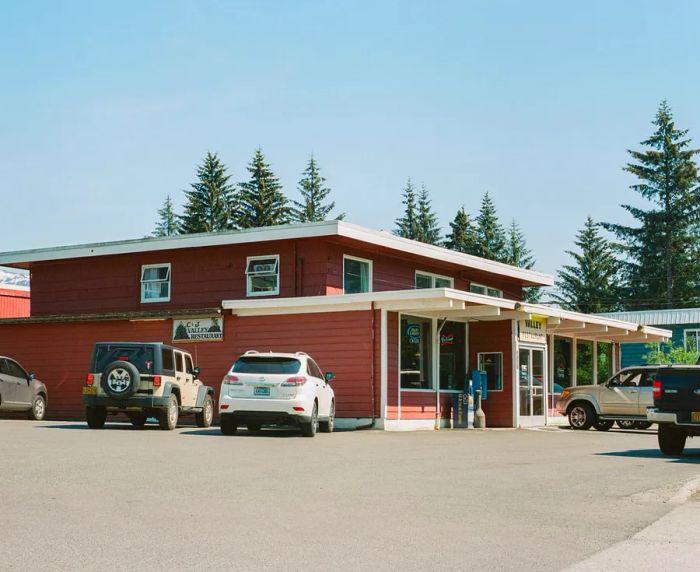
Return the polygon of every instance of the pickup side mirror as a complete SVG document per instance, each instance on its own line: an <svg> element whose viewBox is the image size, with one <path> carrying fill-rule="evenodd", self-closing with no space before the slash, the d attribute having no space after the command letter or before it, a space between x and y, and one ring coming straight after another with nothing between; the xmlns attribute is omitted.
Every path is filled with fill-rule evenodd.
<svg viewBox="0 0 700 572"><path fill-rule="evenodd" d="M29 373L27 377L27 381L31 381L37 378L35 373Z"/></svg>
<svg viewBox="0 0 700 572"><path fill-rule="evenodd" d="M200 375L201 369L198 367L194 367L192 371L192 373L195 379L198 379L199 375Z"/></svg>
<svg viewBox="0 0 700 572"><path fill-rule="evenodd" d="M335 374L334 373L329 371L325 373L325 381L328 383L334 379L335 378Z"/></svg>

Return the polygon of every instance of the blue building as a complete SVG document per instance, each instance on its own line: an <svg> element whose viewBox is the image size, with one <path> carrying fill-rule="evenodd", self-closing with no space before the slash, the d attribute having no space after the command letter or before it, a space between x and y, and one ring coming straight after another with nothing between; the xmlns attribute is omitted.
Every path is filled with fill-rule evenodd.
<svg viewBox="0 0 700 572"><path fill-rule="evenodd" d="M639 311L632 311L600 314L608 317L666 329L673 331L672 340L674 347L683 345L690 350L700 350L700 308L689 308L685 309L674 309ZM646 343L622 343L621 348L621 367L641 365L647 363L643 357L650 351Z"/></svg>

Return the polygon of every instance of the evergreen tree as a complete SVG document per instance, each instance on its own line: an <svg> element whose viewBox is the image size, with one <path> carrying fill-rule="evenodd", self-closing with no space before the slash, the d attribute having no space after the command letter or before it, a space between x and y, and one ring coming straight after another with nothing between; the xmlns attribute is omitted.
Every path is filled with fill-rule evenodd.
<svg viewBox="0 0 700 572"><path fill-rule="evenodd" d="M477 254L477 240L476 229L469 215L462 206L458 211L452 223L450 223L451 233L447 235L444 244L445 247L459 252L470 254Z"/></svg>
<svg viewBox="0 0 700 572"><path fill-rule="evenodd" d="M185 207L184 213L180 218L180 230L181 234L228 230L232 228L232 216L235 209L236 196L234 188L228 183L230 176L226 174L226 167L219 159L217 155L208 152L202 165L197 167L197 182L191 184L191 190L185 192L187 201Z"/></svg>
<svg viewBox="0 0 700 572"><path fill-rule="evenodd" d="M487 192L483 197L479 213L476 220L477 224L477 228L476 232L477 236L476 254L481 257L497 261L504 261L507 255L507 249L505 232L499 221L494 203Z"/></svg>
<svg viewBox="0 0 700 572"><path fill-rule="evenodd" d="M698 172L694 157L700 150L688 148L692 140L686 137L688 131L676 129L670 108L665 101L660 104L653 124L656 129L650 137L641 143L646 149L642 151L628 151L635 162L626 164L625 170L636 176L639 181L630 187L653 205L647 210L629 205L621 206L637 220L638 226L607 223L602 226L615 233L620 241L619 248L625 256L624 267L627 284L625 308L684 307L697 305L700 297L700 277L698 220L700 215L700 192L698 186Z"/></svg>
<svg viewBox="0 0 700 572"><path fill-rule="evenodd" d="M409 178L403 191L403 197L402 202L405 207L403 216L395 221L396 227L394 234L401 237L410 239L417 240L419 235L417 206L415 189L410 178Z"/></svg>
<svg viewBox="0 0 700 572"><path fill-rule="evenodd" d="M520 227L514 219L508 229L505 263L521 268L530 269L535 265L535 260L530 249L527 246L525 237ZM539 287L527 287L523 289L523 299L528 302L538 302L540 299L541 292Z"/></svg>
<svg viewBox="0 0 700 572"><path fill-rule="evenodd" d="M158 210L159 219L156 223L156 227L151 236L160 237L173 236L178 234L178 226L177 215L175 214L171 197L168 194L162 208Z"/></svg>
<svg viewBox="0 0 700 572"><path fill-rule="evenodd" d="M423 183L421 189L418 195L417 224L418 234L415 240L434 245L440 243L440 230L438 222L437 215L433 212L427 188Z"/></svg>
<svg viewBox="0 0 700 572"><path fill-rule="evenodd" d="M298 185L299 191L302 197L302 201L293 201L294 206L292 210L293 221L302 223L309 222L320 222L328 219L329 214L335 207L335 201L324 205L323 202L331 192L330 188L324 186L326 180L321 174L314 157L312 155ZM341 213L335 220L342 220L345 215Z"/></svg>
<svg viewBox="0 0 700 572"><path fill-rule="evenodd" d="M612 246L599 232L598 226L589 215L583 229L578 232L575 243L580 252L566 251L574 259L575 265L566 265L558 273L556 284L557 291L552 295L553 300L566 309L587 313L607 312L619 309L619 290L620 286L619 265L614 256Z"/></svg>
<svg viewBox="0 0 700 572"><path fill-rule="evenodd" d="M288 200L282 190L282 186L267 162L259 147L247 168L251 178L246 182L240 183L240 208L238 218L238 223L241 228L250 228L288 224L291 220L291 210L288 204Z"/></svg>

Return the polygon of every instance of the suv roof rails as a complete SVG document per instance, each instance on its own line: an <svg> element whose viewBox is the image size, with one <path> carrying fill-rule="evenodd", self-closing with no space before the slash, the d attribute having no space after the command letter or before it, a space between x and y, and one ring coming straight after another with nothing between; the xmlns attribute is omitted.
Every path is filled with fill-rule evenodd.
<svg viewBox="0 0 700 572"><path fill-rule="evenodd" d="M306 354L308 353L299 351L300 352L295 352L295 355L300 356L310 357Z"/></svg>
<svg viewBox="0 0 700 572"><path fill-rule="evenodd" d="M258 354L259 352L256 350L249 350L245 352L244 355Z"/></svg>

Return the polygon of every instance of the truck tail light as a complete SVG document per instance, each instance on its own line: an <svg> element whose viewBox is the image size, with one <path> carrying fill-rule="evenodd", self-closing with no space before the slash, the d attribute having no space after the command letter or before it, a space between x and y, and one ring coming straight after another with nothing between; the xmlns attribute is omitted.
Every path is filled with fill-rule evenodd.
<svg viewBox="0 0 700 572"><path fill-rule="evenodd" d="M87 374L86 380L86 384L87 386L91 386L94 385L94 376L91 372L90 374Z"/></svg>
<svg viewBox="0 0 700 572"><path fill-rule="evenodd" d="M653 383L652 388L653 386L652 394L654 399L656 399L660 398L663 392L663 382L660 380L657 379L653 381Z"/></svg>
<svg viewBox="0 0 700 572"><path fill-rule="evenodd" d="M154 375L153 378L153 385L156 387L160 387L161 385L161 376L157 375Z"/></svg>
<svg viewBox="0 0 700 572"><path fill-rule="evenodd" d="M227 374L223 379L223 383L229 385L243 385L243 382L236 376L231 374Z"/></svg>
<svg viewBox="0 0 700 572"><path fill-rule="evenodd" d="M291 377L284 381L281 385L285 387L296 387L304 385L307 381L307 378L303 376L294 376L296 377Z"/></svg>

